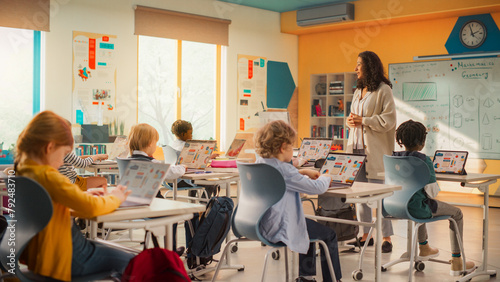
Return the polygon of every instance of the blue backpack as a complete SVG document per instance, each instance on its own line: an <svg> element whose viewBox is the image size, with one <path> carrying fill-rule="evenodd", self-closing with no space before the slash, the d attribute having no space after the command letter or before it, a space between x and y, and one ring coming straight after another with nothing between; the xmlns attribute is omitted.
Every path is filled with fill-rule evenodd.
<svg viewBox="0 0 500 282"><path fill-rule="evenodd" d="M227 197L212 197L207 204L205 212L201 215L199 224L194 235L192 240L189 245L188 253L191 253L199 257L208 257L218 253L220 250L221 245L230 229L231 218L234 206L232 199Z"/></svg>

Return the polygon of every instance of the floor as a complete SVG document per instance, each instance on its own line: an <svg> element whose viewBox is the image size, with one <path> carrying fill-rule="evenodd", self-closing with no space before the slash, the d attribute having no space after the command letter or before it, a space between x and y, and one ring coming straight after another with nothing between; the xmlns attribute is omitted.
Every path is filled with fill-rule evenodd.
<svg viewBox="0 0 500 282"><path fill-rule="evenodd" d="M216 281L250 282L259 281L263 265L264 257L269 247L264 247L258 242L239 243L237 252L230 254L232 264L244 264L245 268L243 271L231 270L221 270ZM465 231L464 242L467 259L481 265L482 209L470 207L461 207L464 214ZM500 207L500 198L491 198L489 233L489 254L488 269L500 271L500 242L496 237L500 232ZM429 243L440 250L440 255L438 259L447 260L451 257L449 241L448 222L438 222L428 225ZM413 281L456 281L457 277L449 276L449 265L430 262L426 262L424 272L413 271ZM395 234L392 238L394 247L392 253L382 254L382 263L386 263L399 257L406 249L406 223L402 221L393 221ZM359 253L348 252L348 246L340 246L340 251L347 251L340 254L342 273L342 281L355 281L352 276L352 272L358 269ZM265 281L286 281L283 255L279 260L269 259ZM401 263L390 268L382 274L382 282L406 281L408 274L408 263ZM443 192L438 196L440 200L452 202L482 203L482 197L478 195L467 195ZM362 281L374 281L374 247L369 247L365 254ZM496 281L496 277L478 276L471 281ZM197 278L203 281L208 281L212 279L213 271ZM312 213L311 204L304 203L304 209L306 213ZM141 232L137 231L133 235L143 239ZM182 236L178 236L179 245L184 245ZM183 226L179 225L179 234L184 234ZM321 281L319 269L317 281ZM233 188L232 195L237 194ZM214 257L219 259L220 254Z"/></svg>

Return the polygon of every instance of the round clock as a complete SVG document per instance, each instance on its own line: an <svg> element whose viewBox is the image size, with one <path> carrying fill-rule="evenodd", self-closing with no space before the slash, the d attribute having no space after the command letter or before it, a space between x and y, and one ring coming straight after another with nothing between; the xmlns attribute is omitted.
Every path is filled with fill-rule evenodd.
<svg viewBox="0 0 500 282"><path fill-rule="evenodd" d="M470 48L476 48L482 45L486 39L487 33L485 25L481 21L477 20L470 20L463 25L460 31L459 37L461 42L465 47Z"/></svg>

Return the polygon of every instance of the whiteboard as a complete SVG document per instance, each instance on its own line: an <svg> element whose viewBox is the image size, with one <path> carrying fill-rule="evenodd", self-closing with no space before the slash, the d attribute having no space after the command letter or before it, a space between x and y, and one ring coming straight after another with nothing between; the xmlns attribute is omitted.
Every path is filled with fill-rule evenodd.
<svg viewBox="0 0 500 282"><path fill-rule="evenodd" d="M455 150L467 150L471 158L500 159L500 58L486 58L478 59L391 64L389 66L389 77L393 85L393 93L396 104L398 125L407 120L411 119L421 122L427 127L428 133L424 153L433 156L436 149Z"/></svg>

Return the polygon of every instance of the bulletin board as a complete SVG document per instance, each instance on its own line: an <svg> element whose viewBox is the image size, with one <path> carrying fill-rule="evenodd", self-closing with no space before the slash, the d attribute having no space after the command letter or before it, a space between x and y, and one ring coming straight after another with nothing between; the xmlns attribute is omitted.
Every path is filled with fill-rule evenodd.
<svg viewBox="0 0 500 282"><path fill-rule="evenodd" d="M500 159L500 58L476 59L389 64L389 78L393 85L393 93L396 101L398 125L407 120L411 119L422 122L427 128L428 132L424 153L432 156L436 149L459 150L467 150L471 158L492 159Z"/></svg>
<svg viewBox="0 0 500 282"><path fill-rule="evenodd" d="M73 43L72 78L73 122L82 124L95 123L99 125L111 122L116 103L116 74L117 70L116 65L116 40L117 36L112 35L73 31Z"/></svg>
<svg viewBox="0 0 500 282"><path fill-rule="evenodd" d="M243 132L255 131L260 125L260 119L258 113L266 110L265 106L267 103L267 59L263 57L252 56L248 55L238 55L238 76L237 80L238 86L238 118L239 122L238 131Z"/></svg>

